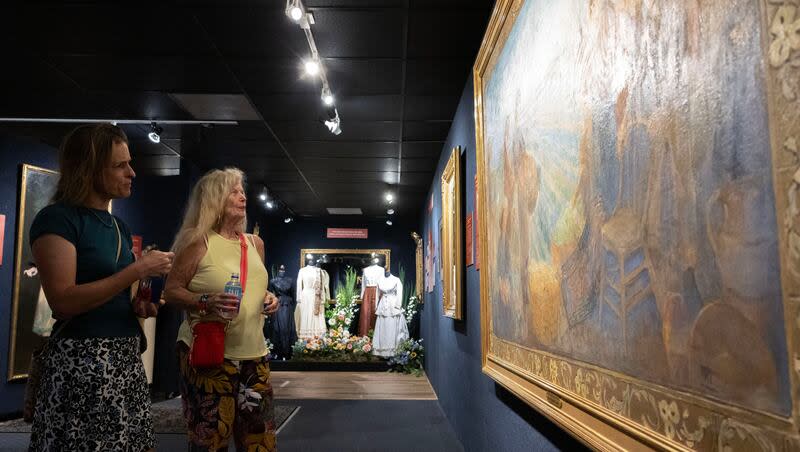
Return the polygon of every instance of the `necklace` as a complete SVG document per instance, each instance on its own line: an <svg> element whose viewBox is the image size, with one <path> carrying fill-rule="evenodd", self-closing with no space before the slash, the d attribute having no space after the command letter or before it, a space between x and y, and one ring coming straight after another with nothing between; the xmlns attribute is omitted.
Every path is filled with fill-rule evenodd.
<svg viewBox="0 0 800 452"><path fill-rule="evenodd" d="M104 226L108 228L112 228L113 226L113 219L109 222L107 222L91 208L87 208Z"/></svg>

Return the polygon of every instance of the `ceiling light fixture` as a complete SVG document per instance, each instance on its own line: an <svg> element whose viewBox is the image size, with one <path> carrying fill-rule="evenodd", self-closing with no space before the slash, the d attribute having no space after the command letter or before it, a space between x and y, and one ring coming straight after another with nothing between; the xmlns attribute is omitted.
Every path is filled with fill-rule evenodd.
<svg viewBox="0 0 800 452"><path fill-rule="evenodd" d="M388 215L393 215L395 213L394 209L388 209L387 212Z"/></svg>
<svg viewBox="0 0 800 452"><path fill-rule="evenodd" d="M320 71L320 67L318 62L314 60L309 60L305 62L304 67L307 74L311 76L316 76Z"/></svg>
<svg viewBox="0 0 800 452"><path fill-rule="evenodd" d="M301 0L286 0L285 14L292 20L297 23L304 33L309 47L310 55L310 59L303 62L303 68L306 74L312 77L319 77L322 83L321 99L324 105L330 107L334 106L335 100L330 87L322 61L317 48L311 28L315 23L314 15L305 8ZM332 134L337 135L341 134L340 119L337 114L333 116L329 116L327 120L322 121Z"/></svg>
<svg viewBox="0 0 800 452"><path fill-rule="evenodd" d="M261 193L259 196L259 197L262 201L266 201L267 200L267 196L266 193Z"/></svg>
<svg viewBox="0 0 800 452"><path fill-rule="evenodd" d="M394 224L393 223L392 220L388 219L386 220L386 224L390 226Z"/></svg>
<svg viewBox="0 0 800 452"><path fill-rule="evenodd" d="M290 8L290 10L289 15L291 19L295 21L295 22L299 22L303 15L302 9L298 6L294 6Z"/></svg>
<svg viewBox="0 0 800 452"><path fill-rule="evenodd" d="M391 192L387 192L385 195L385 199L387 203L392 203L394 200L394 196Z"/></svg>
<svg viewBox="0 0 800 452"><path fill-rule="evenodd" d="M330 90L327 86L323 86L322 92L321 94L321 98L323 102L326 106L332 106L334 103L334 99L332 94Z"/></svg>
<svg viewBox="0 0 800 452"><path fill-rule="evenodd" d="M266 204L265 204L268 209L273 209L274 207L274 203L271 201L267 201Z"/></svg>
<svg viewBox="0 0 800 452"><path fill-rule="evenodd" d="M288 224L289 223L293 221L292 217L286 217L284 220L284 222Z"/></svg>
<svg viewBox="0 0 800 452"><path fill-rule="evenodd" d="M160 127L154 122L152 122L151 125L151 130L148 134L148 137L150 141L157 144L160 143L161 139L160 135L163 131L164 130Z"/></svg>
<svg viewBox="0 0 800 452"><path fill-rule="evenodd" d="M337 136L341 134L340 119L336 108L329 108L327 113L328 115L328 119L323 121L325 125L332 134Z"/></svg>

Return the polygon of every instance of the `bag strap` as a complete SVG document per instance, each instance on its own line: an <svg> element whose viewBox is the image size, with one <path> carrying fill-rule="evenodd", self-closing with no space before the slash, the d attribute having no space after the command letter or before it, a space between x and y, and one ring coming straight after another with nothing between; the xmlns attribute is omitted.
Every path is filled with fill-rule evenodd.
<svg viewBox="0 0 800 452"><path fill-rule="evenodd" d="M116 255L116 261L118 264L120 256L121 252L121 232L115 217L112 216L112 219L116 228L116 230L118 237L118 245Z"/></svg>
<svg viewBox="0 0 800 452"><path fill-rule="evenodd" d="M240 268L240 282L242 289L242 298L245 292L247 279L247 267L248 269L247 255L248 247L246 238L244 233L240 233L239 237L241 249Z"/></svg>

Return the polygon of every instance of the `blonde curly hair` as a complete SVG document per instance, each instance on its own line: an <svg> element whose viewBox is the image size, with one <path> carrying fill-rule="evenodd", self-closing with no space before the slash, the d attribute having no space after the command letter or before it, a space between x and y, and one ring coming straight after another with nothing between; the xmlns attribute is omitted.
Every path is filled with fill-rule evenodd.
<svg viewBox="0 0 800 452"><path fill-rule="evenodd" d="M203 239L214 229L220 226L228 197L235 185L240 184L245 185L245 175L239 168L230 167L222 170L217 169L207 172L195 185L190 196L182 224L177 234L171 250L176 253ZM237 231L242 233L246 231L247 217L237 227Z"/></svg>

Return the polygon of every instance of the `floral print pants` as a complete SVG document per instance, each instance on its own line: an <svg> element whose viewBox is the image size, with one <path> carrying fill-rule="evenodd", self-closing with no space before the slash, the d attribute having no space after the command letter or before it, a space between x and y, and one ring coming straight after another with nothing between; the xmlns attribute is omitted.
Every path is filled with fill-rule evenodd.
<svg viewBox="0 0 800 452"><path fill-rule="evenodd" d="M188 423L189 451L210 451L227 450L228 441L233 436L237 451L259 452L264 451L271 452L277 450L273 405L273 393L270 381L270 371L266 357L256 360L237 361L225 359L221 367L197 369L189 365L189 347L180 342L177 350L181 373L180 390L183 404L184 416Z"/></svg>

